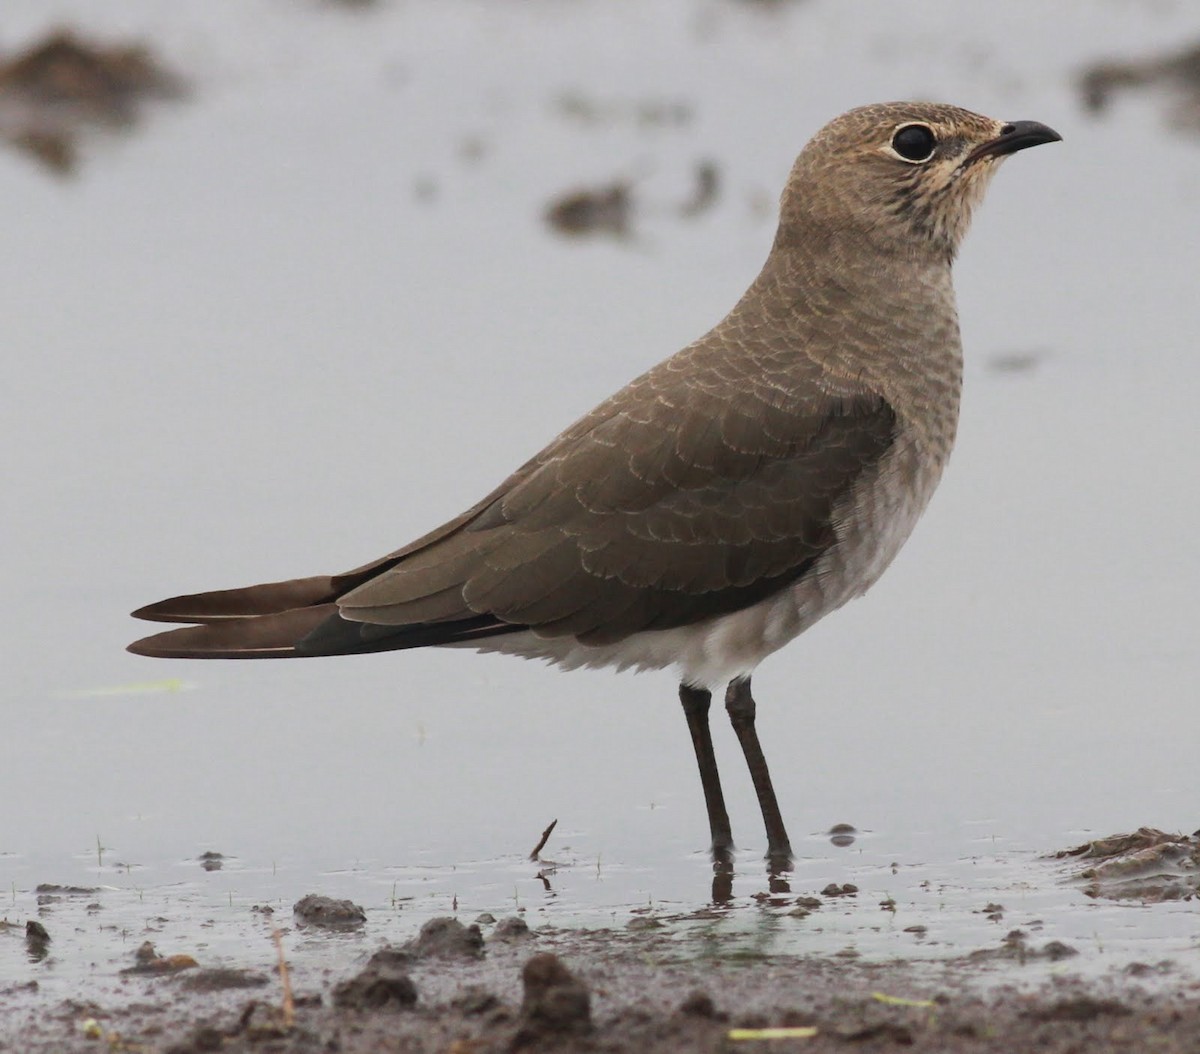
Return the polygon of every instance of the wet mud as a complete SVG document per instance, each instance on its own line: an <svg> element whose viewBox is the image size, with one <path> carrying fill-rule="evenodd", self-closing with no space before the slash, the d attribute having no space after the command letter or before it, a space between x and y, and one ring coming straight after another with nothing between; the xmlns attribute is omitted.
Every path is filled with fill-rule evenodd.
<svg viewBox="0 0 1200 1054"><path fill-rule="evenodd" d="M1183 959L1124 963L1100 970L1065 941L1039 939L1037 922L1009 929L992 943L939 959L899 958L871 963L852 953L770 954L688 937L687 925L714 908L669 915L634 909L624 926L585 929L530 925L522 915L430 918L406 939L367 949L361 930L368 914L353 902L311 894L294 904L290 925L265 914L279 957L273 970L236 963L204 963L203 922L193 950L160 951L146 939L120 968L98 975L73 998L49 999L35 978L0 987L0 1050L152 1052L390 1050L468 1054L533 1050L575 1051L900 1050L951 1052L1120 1050L1193 1051L1200 1048L1200 982ZM1143 828L1048 853L1044 860L1062 862L1056 878L1091 897L1114 898L1150 911L1163 902L1194 899L1200 847L1196 837ZM50 959L54 927L29 919L23 928L30 970L77 965ZM806 916L839 899L858 897L858 887L845 883L789 900L787 915ZM39 886L40 911L80 905L95 889ZM990 902L979 910L1002 931L1008 913L1003 903ZM289 964L283 936L307 943L302 963ZM129 934L109 931L96 939L119 947ZM23 927L7 920L3 933L16 937ZM348 958L345 940L359 942Z"/></svg>
<svg viewBox="0 0 1200 1054"><path fill-rule="evenodd" d="M471 954L463 954L461 933L479 928L437 918L408 947L377 949L360 969L337 979L311 975L297 982L232 968L137 972L119 1005L85 996L38 1008L36 982L0 988L0 1018L27 1021L18 1036L5 1027L0 1048L27 1051L275 1051L279 1052L396 1050L466 1054L528 1050L582 1051L899 1050L956 1052L1118 1050L1193 1051L1200 1048L1200 1001L1193 987L1165 988L1134 969L1090 980L1055 974L1030 983L1011 958L962 957L935 963L897 962L870 964L829 956L704 960L680 954L669 929L636 932L545 929L518 943L492 935Z"/></svg>

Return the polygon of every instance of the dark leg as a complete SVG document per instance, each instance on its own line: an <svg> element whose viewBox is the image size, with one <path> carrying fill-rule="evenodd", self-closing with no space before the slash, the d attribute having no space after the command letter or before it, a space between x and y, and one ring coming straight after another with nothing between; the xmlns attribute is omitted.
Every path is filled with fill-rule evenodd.
<svg viewBox="0 0 1200 1054"><path fill-rule="evenodd" d="M707 809L714 861L731 859L733 847L731 827L722 792L709 726L709 712L711 692L681 684L679 692L694 747Z"/></svg>
<svg viewBox="0 0 1200 1054"><path fill-rule="evenodd" d="M751 694L750 677L730 682L726 695L726 706L732 725L742 747L757 795L766 829L768 844L767 859L775 866L786 868L792 860L792 852L773 788L767 765L755 728L756 706Z"/></svg>

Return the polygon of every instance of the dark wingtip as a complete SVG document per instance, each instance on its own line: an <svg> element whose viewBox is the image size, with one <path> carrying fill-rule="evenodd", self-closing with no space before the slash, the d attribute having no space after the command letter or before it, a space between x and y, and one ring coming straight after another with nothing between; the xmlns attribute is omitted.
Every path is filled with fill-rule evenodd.
<svg viewBox="0 0 1200 1054"><path fill-rule="evenodd" d="M214 626L195 626L168 631L143 638L128 645L126 650L133 654L155 658L219 659L289 657L296 653L292 644L280 644L272 646L258 645L240 641L223 639L227 636L213 632Z"/></svg>
<svg viewBox="0 0 1200 1054"><path fill-rule="evenodd" d="M170 614L173 608L188 598L183 597L176 597L146 605L131 612L131 616L141 620L159 622L194 622L194 619L182 618Z"/></svg>
<svg viewBox="0 0 1200 1054"><path fill-rule="evenodd" d="M126 650L134 654L156 658L235 659L287 658L297 656L296 644L336 610L333 603L275 614L237 618L165 631L138 640L127 646Z"/></svg>
<svg viewBox="0 0 1200 1054"><path fill-rule="evenodd" d="M331 576L313 576L307 578L173 597L144 606L132 612L133 617L146 621L176 623L214 623L246 617L281 613L292 609L308 607L332 601L337 593Z"/></svg>

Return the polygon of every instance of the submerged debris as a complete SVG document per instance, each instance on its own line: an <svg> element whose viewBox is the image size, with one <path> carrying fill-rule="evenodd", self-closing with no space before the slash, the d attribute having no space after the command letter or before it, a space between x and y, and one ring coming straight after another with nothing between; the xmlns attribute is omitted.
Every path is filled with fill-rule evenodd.
<svg viewBox="0 0 1200 1054"><path fill-rule="evenodd" d="M995 373L1012 374L1029 373L1036 369L1048 356L1048 352L1042 350L1012 351L995 353L987 359L985 365L988 370Z"/></svg>
<svg viewBox="0 0 1200 1054"><path fill-rule="evenodd" d="M554 830L558 821L555 817L543 831L536 845L530 853L528 858L531 862L535 862L539 859L539 855L546 844L551 834Z"/></svg>
<svg viewBox="0 0 1200 1054"><path fill-rule="evenodd" d="M175 99L183 94L183 81L164 67L144 44L104 46L87 41L67 30L57 30L23 51L0 62L0 137L60 174L72 173L78 162L78 139L87 129L96 127L127 129L135 124L145 99Z"/></svg>
<svg viewBox="0 0 1200 1054"><path fill-rule="evenodd" d="M1084 105L1089 111L1098 113L1106 108L1117 91L1150 87L1168 90L1175 98L1168 115L1169 124L1178 129L1200 133L1200 42L1162 56L1130 61L1103 61L1092 64L1080 74L1078 81Z"/></svg>

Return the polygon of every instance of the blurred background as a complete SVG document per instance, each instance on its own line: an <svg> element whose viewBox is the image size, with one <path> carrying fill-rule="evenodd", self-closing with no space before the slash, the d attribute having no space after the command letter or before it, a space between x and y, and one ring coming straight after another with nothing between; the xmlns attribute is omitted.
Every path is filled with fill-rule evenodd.
<svg viewBox="0 0 1200 1054"><path fill-rule="evenodd" d="M797 150L826 120L857 104L911 96L1054 126L1065 143L1019 156L995 180L956 268L968 372L959 446L940 491L908 547L875 590L766 663L755 679L760 729L798 852L797 888L850 879L901 894L933 875L969 888L983 860L1008 884L1041 852L1137 825L1195 828L1200 557L1196 476L1200 236L1200 22L1192 5L1153 0L994 4L736 0L206 0L202 2L7 0L0 15L0 319L4 622L0 700L0 883L15 908L43 880L187 891L221 905L346 889L373 909L400 893L484 906L504 897L594 918L638 902L704 903L708 887L704 807L671 675L564 674L507 658L437 651L293 663L163 663L127 656L132 608L171 594L346 569L397 547L474 501L585 409L719 320L755 275L772 238L776 200ZM759 815L733 736L718 720L717 746L741 857L736 894L763 888ZM560 823L545 853L563 866L544 882L523 858L551 818ZM211 879L195 863L202 850L222 851L232 863ZM860 830L853 847L834 848L823 833L840 821Z"/></svg>

